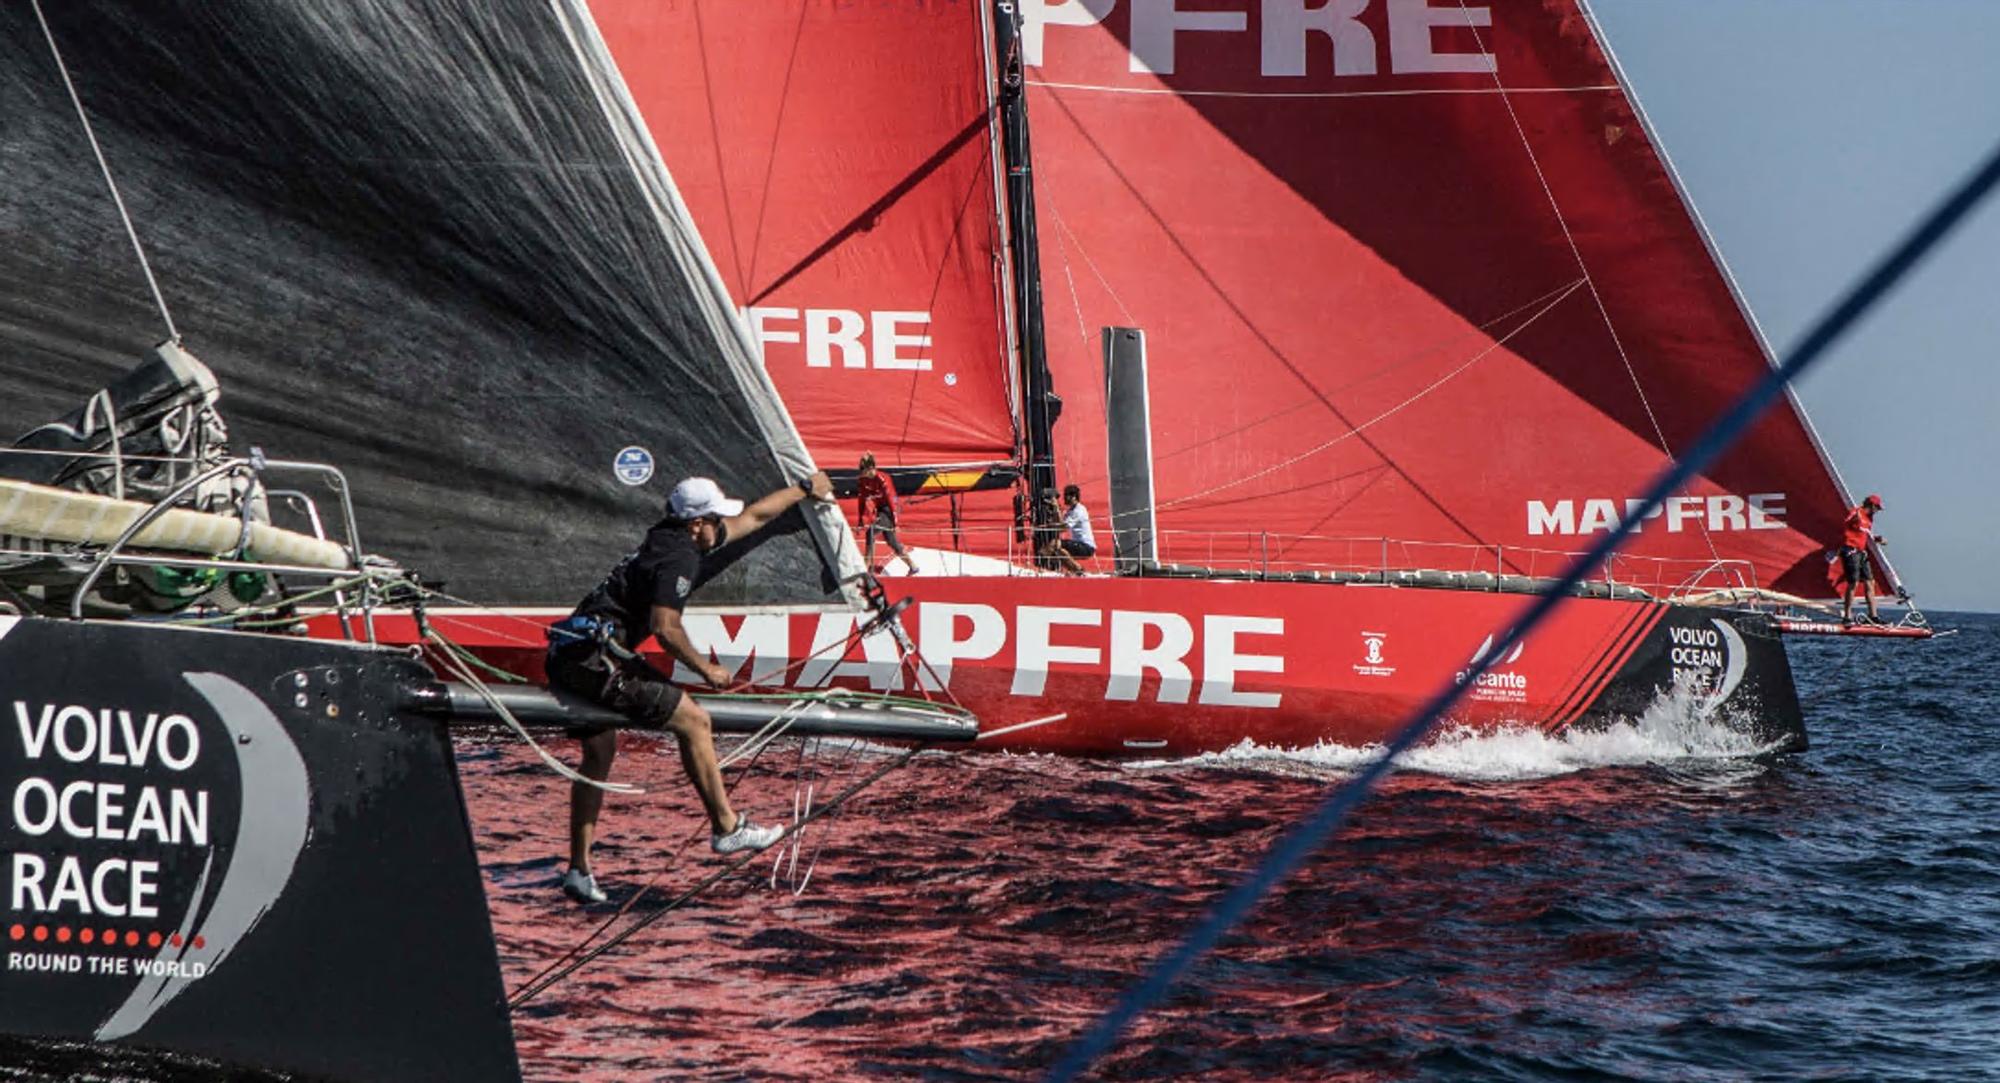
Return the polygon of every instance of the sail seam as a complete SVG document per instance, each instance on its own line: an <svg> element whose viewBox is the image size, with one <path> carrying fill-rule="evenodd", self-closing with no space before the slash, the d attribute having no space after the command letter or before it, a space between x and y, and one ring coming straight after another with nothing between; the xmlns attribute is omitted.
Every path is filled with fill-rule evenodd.
<svg viewBox="0 0 2000 1083"><path fill-rule="evenodd" d="M1545 196L1618 356L1629 377L1662 451L1670 461L1676 457L1664 433L1653 407L1586 263L1570 227L1501 78L1498 65L1494 64L1491 69L1493 82L1518 138ZM1697 522L1704 541L1714 559L1722 559L1705 519ZM1468 15L1468 26L1481 53L1491 55L1483 37ZM1458 0L1462 11L1466 9L1466 0Z"/></svg>
<svg viewBox="0 0 2000 1083"><path fill-rule="evenodd" d="M1316 447L1256 472L1195 493L1155 505L1159 509L1171 508L1202 499L1217 493L1270 475L1321 453L1357 435L1407 408L1463 373L1529 327L1585 285L1585 279L1579 278L1571 283L1556 296L1514 328L1490 343L1452 370L1387 410Z"/></svg>

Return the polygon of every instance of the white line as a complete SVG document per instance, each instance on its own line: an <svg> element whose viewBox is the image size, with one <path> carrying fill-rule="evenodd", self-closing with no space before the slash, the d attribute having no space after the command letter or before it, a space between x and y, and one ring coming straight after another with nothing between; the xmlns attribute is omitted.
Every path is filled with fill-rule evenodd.
<svg viewBox="0 0 2000 1083"><path fill-rule="evenodd" d="M1260 470L1222 483L1202 491L1157 504L1156 509L1171 509L1265 477L1317 455L1363 432L1414 404L1457 377L1515 337L1584 286L1586 280L1578 279L1570 284L1517 327L1489 343L1454 369L1385 411L1317 446Z"/></svg>
<svg viewBox="0 0 2000 1083"><path fill-rule="evenodd" d="M1068 717L1065 712L978 734L975 740L981 740L1022 730L1064 720Z"/></svg>
<svg viewBox="0 0 2000 1083"><path fill-rule="evenodd" d="M1122 87L1037 80L1026 80L1028 85L1056 89L1122 94L1255 99L1351 99L1442 96L1482 96L1528 94L1556 94L1617 91L1617 85L1589 85L1570 87L1505 88L1497 87L1329 92L1287 91L1239 91L1197 90L1169 87Z"/></svg>

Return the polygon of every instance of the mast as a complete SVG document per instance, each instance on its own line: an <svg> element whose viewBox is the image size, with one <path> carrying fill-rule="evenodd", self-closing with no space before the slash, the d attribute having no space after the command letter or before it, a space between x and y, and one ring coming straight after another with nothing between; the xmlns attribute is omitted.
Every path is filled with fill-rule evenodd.
<svg viewBox="0 0 2000 1083"><path fill-rule="evenodd" d="M1052 390L1043 330L1041 281L1026 98L1018 12L1012 0L995 0L996 53L1000 60L999 102L1011 247L1012 286L1018 327L1029 496L1033 498L1056 487L1052 427L1061 414L1062 401Z"/></svg>

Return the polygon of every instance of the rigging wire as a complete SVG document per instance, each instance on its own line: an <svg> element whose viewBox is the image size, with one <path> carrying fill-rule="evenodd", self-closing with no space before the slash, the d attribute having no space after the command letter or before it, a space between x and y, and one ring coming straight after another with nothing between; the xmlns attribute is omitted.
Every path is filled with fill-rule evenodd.
<svg viewBox="0 0 2000 1083"><path fill-rule="evenodd" d="M1516 327L1490 342L1463 363L1388 409L1319 445L1258 471L1229 480L1199 492L1156 503L1158 509L1170 508L1201 500L1214 494L1258 480L1326 451L1409 407L1460 375L1532 325L1583 286L1586 280L1578 279L1570 284Z"/></svg>
<svg viewBox="0 0 2000 1083"><path fill-rule="evenodd" d="M41 0L31 0L31 4L85 133L166 327L170 341L179 344L181 339L129 212L119 190L86 111L41 6Z"/></svg>
<svg viewBox="0 0 2000 1083"><path fill-rule="evenodd" d="M480 696L503 722L533 750L543 763L560 776L571 782L595 788L605 792L632 795L646 792L641 788L628 784L592 779L563 763L542 747L507 707L476 674L448 651L440 650L434 653L448 673L467 684Z"/></svg>
<svg viewBox="0 0 2000 1083"><path fill-rule="evenodd" d="M1489 68L1493 83L1519 141L1584 281L1614 348L1629 378L1664 455L1672 461L1674 453L1626 348L1557 199L1499 72L1499 65L1495 63ZM1705 518L1697 524L1713 559L1721 560L1721 556ZM1467 25L1481 54L1487 54L1487 42L1467 14ZM1466 12L1466 0L1458 0L1461 12Z"/></svg>
<svg viewBox="0 0 2000 1083"><path fill-rule="evenodd" d="M597 946L579 954L535 985L525 986L509 999L509 1010L516 1010L591 962L611 951L760 857L763 851L750 851L734 859L656 909L645 914ZM920 742L881 765L860 780L847 787L832 800L807 814L781 835L779 841L783 841L808 824L832 814L890 772L905 765L929 745Z"/></svg>
<svg viewBox="0 0 2000 1083"><path fill-rule="evenodd" d="M1278 840L1252 873L1224 895L1184 940L1155 959L1144 975L1078 1037L1049 1072L1048 1080L1074 1080L1107 1052L1127 1025L1165 996L1177 979L1247 916L1260 899L1335 835L1353 809L1391 769L1396 758L1422 740L1436 723L1478 680L1567 599L1569 591L1609 557L1646 516L1717 457L1784 394L1789 384L1817 363L1840 338L2000 184L2000 146L1995 147L1976 170L1910 230L1906 237L1817 321L1785 360L1742 396L1690 446L1685 456L1665 468L1613 531L1598 541L1506 628L1492 652L1472 664L1463 678L1445 684L1386 743L1382 753L1352 779L1335 787L1314 810Z"/></svg>
<svg viewBox="0 0 2000 1083"><path fill-rule="evenodd" d="M588 948L622 918L673 869L689 847L700 837L703 824L697 823L647 882L642 885L589 933L570 948L520 984L509 998L510 1011L547 988L543 981ZM725 794L732 796L737 786L755 768L756 756L734 778L726 781Z"/></svg>

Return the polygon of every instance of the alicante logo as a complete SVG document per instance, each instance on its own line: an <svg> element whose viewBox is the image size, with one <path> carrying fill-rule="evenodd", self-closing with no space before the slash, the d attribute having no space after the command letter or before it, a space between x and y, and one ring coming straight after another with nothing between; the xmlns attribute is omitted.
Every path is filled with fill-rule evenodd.
<svg viewBox="0 0 2000 1083"><path fill-rule="evenodd" d="M1496 659L1489 669L1474 678L1471 671L1482 662L1493 648L1494 636L1489 634L1469 660L1466 667L1457 672L1456 681L1463 686L1470 679L1474 686L1468 694L1471 699L1492 702L1525 702L1530 682L1526 675L1511 669L1521 659L1526 641L1517 642L1504 658Z"/></svg>
<svg viewBox="0 0 2000 1083"><path fill-rule="evenodd" d="M1396 671L1396 667L1386 664L1385 645L1388 637L1386 633L1363 631L1361 634L1363 642L1363 661L1352 666L1356 673L1365 676L1386 678L1392 676Z"/></svg>
<svg viewBox="0 0 2000 1083"><path fill-rule="evenodd" d="M293 740L266 704L244 686L218 673L189 672L171 686L129 687L111 695L62 680L11 679L0 705L0 816L0 896L9 908L0 921L6 964L0 971L0 1002L25 1016L9 1023L109 1041L135 1033L181 993L215 973L283 894L307 839L310 792L306 767Z"/></svg>

